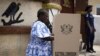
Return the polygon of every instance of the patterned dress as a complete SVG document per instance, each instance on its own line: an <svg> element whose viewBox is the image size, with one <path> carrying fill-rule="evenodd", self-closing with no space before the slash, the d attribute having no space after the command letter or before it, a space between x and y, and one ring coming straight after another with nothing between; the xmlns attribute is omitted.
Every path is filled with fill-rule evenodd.
<svg viewBox="0 0 100 56"><path fill-rule="evenodd" d="M46 25L42 22L41 21L37 21L32 25L31 36L31 37L26 50L26 56L52 56L52 52L51 43L50 41L45 41L42 39L40 38L44 38L50 36L51 36L51 34L49 30Z"/></svg>

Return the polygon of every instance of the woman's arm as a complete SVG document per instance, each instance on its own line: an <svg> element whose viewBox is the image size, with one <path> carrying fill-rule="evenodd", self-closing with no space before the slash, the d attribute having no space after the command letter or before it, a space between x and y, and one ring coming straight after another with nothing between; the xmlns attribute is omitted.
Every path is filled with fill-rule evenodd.
<svg viewBox="0 0 100 56"><path fill-rule="evenodd" d="M54 40L54 36L52 36L48 37L40 38L46 41L53 41Z"/></svg>
<svg viewBox="0 0 100 56"><path fill-rule="evenodd" d="M90 24L88 20L87 23L87 24L92 34L93 31L93 28Z"/></svg>

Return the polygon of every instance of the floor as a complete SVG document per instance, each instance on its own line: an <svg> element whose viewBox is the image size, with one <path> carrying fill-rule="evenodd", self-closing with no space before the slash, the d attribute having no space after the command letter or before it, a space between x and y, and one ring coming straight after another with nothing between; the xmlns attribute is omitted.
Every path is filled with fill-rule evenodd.
<svg viewBox="0 0 100 56"><path fill-rule="evenodd" d="M83 50L81 51L79 56L100 56L100 45L94 45L94 51L95 49L96 53L86 53L85 50Z"/></svg>

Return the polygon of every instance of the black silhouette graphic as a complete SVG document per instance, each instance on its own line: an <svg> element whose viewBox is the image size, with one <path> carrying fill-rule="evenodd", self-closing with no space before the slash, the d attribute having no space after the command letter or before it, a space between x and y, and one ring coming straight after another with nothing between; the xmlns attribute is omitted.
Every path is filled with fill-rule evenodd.
<svg viewBox="0 0 100 56"><path fill-rule="evenodd" d="M69 24L68 25L64 24L62 25L61 26L61 32L67 35L68 34L72 32L72 28L74 27Z"/></svg>
<svg viewBox="0 0 100 56"><path fill-rule="evenodd" d="M2 17L5 16L8 17L6 18L10 17L10 20L7 22L6 23L4 19L1 19L1 23L2 21L4 26L11 25L17 23L23 22L25 20L23 19L19 20L19 19L23 13L21 11L19 14L17 18L15 18L16 13L19 11L19 7L21 4L20 3L16 4L15 2L12 2L6 10L2 15Z"/></svg>

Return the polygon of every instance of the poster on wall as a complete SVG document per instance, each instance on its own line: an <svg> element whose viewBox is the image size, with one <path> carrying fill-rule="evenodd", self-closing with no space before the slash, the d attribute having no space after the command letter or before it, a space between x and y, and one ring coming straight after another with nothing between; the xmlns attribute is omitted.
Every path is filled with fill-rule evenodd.
<svg viewBox="0 0 100 56"><path fill-rule="evenodd" d="M78 14L61 14L57 15L54 19L53 28L53 32L55 36L54 38L53 47L53 55L56 56L78 56L79 51L78 53L79 49L79 39L81 38L80 31L80 22L81 16Z"/></svg>
<svg viewBox="0 0 100 56"><path fill-rule="evenodd" d="M74 13L74 0L61 0L60 5L61 3L62 8L61 13Z"/></svg>

